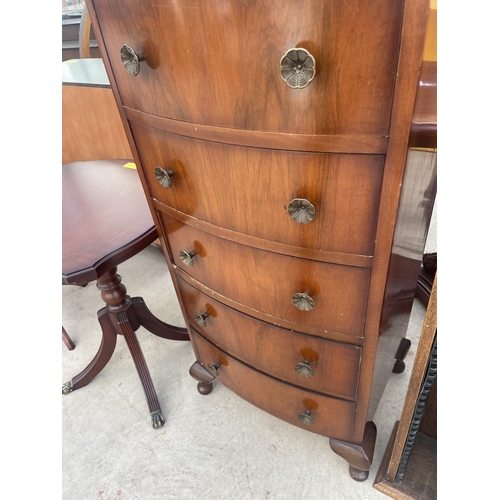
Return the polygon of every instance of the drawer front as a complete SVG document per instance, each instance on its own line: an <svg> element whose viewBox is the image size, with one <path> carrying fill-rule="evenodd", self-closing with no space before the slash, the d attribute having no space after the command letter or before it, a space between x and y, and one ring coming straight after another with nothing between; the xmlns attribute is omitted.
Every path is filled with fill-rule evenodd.
<svg viewBox="0 0 500 500"><path fill-rule="evenodd" d="M218 349L191 328L193 344L198 360L205 366L220 363L218 380L226 387L253 405L289 423L318 434L343 440L351 440L352 436L355 413L355 403L310 392L279 381L247 366ZM297 416L309 412L314 421L311 425L304 424Z"/></svg>
<svg viewBox="0 0 500 500"><path fill-rule="evenodd" d="M387 135L395 76L403 0L371 0L315 2L311 0L264 0L247 2L224 0L158 0L154 2L133 0L93 0L102 33L107 43L108 54L124 105L145 112L178 120L229 128L287 133L331 135L356 134ZM281 78L281 60L287 51L296 47L304 48L312 54L316 62L314 79L303 89L292 88ZM127 44L138 54L144 54L137 77L128 74L121 60L120 48Z"/></svg>
<svg viewBox="0 0 500 500"><path fill-rule="evenodd" d="M141 160L152 196L167 205L206 222L235 231L275 242L321 250L372 256L373 252L384 159L382 155L360 155L297 153L227 145L177 136L131 122L132 131L140 152ZM289 208L295 216L301 215L293 211L295 199L307 200L312 206L314 218L299 222L290 215ZM155 170L157 166L174 173L169 188L163 186L156 178Z"/></svg>
<svg viewBox="0 0 500 500"><path fill-rule="evenodd" d="M301 387L327 394L352 398L356 396L362 348L289 331L271 325L236 311L206 296L179 279L178 284L187 314L195 329L199 330L204 336L219 348L249 365L274 377ZM202 314L209 313L203 327L195 322L195 313Z"/></svg>
<svg viewBox="0 0 500 500"><path fill-rule="evenodd" d="M368 269L343 266L290 257L238 244L195 229L159 212L159 216L165 233L167 234L174 264L203 284L218 293L236 302L270 316L268 321L273 323L273 317L283 319L294 324L294 330L317 334L320 329L321 337L327 337L337 332L358 337L363 336L370 273ZM300 310L292 303L292 296L299 293L308 293L314 302L314 309L308 311ZM192 267L187 266L180 257L181 250L188 253L195 252ZM307 298L303 297L303 303L311 303Z"/></svg>

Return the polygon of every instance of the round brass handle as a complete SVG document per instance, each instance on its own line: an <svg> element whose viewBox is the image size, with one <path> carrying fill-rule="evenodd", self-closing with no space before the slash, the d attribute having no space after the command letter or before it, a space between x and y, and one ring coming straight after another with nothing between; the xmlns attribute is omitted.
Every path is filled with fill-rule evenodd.
<svg viewBox="0 0 500 500"><path fill-rule="evenodd" d="M219 372L218 369L221 365L221 363L219 361L218 363L214 365L209 363L208 365L207 363L207 368L214 377L215 377L219 376Z"/></svg>
<svg viewBox="0 0 500 500"><path fill-rule="evenodd" d="M196 251L188 252L185 250L180 250L179 254L182 261L186 266L191 267L194 265L193 257L196 256Z"/></svg>
<svg viewBox="0 0 500 500"><path fill-rule="evenodd" d="M313 425L315 422L314 418L310 415L311 411L310 409L307 409L305 413L301 413L297 416L299 420L303 423L307 425Z"/></svg>
<svg viewBox="0 0 500 500"><path fill-rule="evenodd" d="M206 319L209 315L208 311L203 314L196 312L194 315L195 320L199 326L204 327L206 327L207 323L206 324Z"/></svg>
<svg viewBox="0 0 500 500"><path fill-rule="evenodd" d="M301 293L295 293L292 297L292 302L294 306L303 311L310 311L315 308L315 303L312 297L306 292Z"/></svg>
<svg viewBox="0 0 500 500"><path fill-rule="evenodd" d="M171 188L172 184L172 179L170 178L174 175L174 171L170 170L166 170L158 166L155 169L155 175L157 180L160 184L163 187L167 189Z"/></svg>
<svg viewBox="0 0 500 500"><path fill-rule="evenodd" d="M124 44L120 50L121 61L125 68L128 73L133 76L137 76L140 71L140 62L146 59L145 58L144 54L138 54L128 45Z"/></svg>
<svg viewBox="0 0 500 500"><path fill-rule="evenodd" d="M297 363L294 368L296 372L300 375L304 377L312 377L315 373L313 368L310 366L309 361L305 360L304 361Z"/></svg>
<svg viewBox="0 0 500 500"><path fill-rule="evenodd" d="M292 48L286 52L280 61L280 70L281 76L288 86L299 89L306 87L313 79L315 75L315 59L305 48Z"/></svg>
<svg viewBox="0 0 500 500"><path fill-rule="evenodd" d="M314 220L316 215L316 211L314 206L306 199L296 198L291 201L288 206L288 213L292 220L298 223L303 224L307 224Z"/></svg>

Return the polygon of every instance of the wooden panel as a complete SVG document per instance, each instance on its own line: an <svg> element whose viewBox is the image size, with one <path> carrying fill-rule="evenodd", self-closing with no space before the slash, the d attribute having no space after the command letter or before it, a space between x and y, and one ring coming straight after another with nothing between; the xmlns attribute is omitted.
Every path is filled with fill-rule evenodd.
<svg viewBox="0 0 500 500"><path fill-rule="evenodd" d="M322 337L335 336L336 332L358 337L363 337L368 285L371 272L366 269L328 264L276 254L237 244L194 229L159 212L165 234L167 234L174 264L202 283L219 293L251 308L268 315L268 321L272 323L276 317L295 323L295 330L306 332L322 330ZM298 310L291 301L293 294L308 291L315 302L315 309L307 312ZM196 250L193 267L185 266L178 255L182 249L189 251Z"/></svg>
<svg viewBox="0 0 500 500"><path fill-rule="evenodd" d="M372 255L373 251L384 157L364 155L341 155L298 153L232 146L211 142L189 139L132 123L132 130L141 155L141 161L153 197L162 202L188 215L234 231L281 243L319 250L368 255ZM292 220L287 211L288 204L295 198L305 198L315 206L316 218L308 224L300 224ZM157 166L174 172L172 188L165 189L157 182L154 171ZM230 193L238 193L236 197L226 195Z"/></svg>
<svg viewBox="0 0 500 500"><path fill-rule="evenodd" d="M398 420L395 425L374 482L373 487L387 496L396 500L435 500L438 498L437 485L437 440L422 433L418 432L415 438L415 443L409 463L409 468L406 472L402 481L398 481L392 482L387 479L387 470L399 424Z"/></svg>
<svg viewBox="0 0 500 500"><path fill-rule="evenodd" d="M355 413L355 403L325 396L312 392L305 391L277 380L252 369L224 353L208 342L191 328L192 339L198 360L206 367L209 362L214 364L220 361L219 376L215 379L247 401L261 409L289 423L315 433L339 439L349 440L352 436L352 429ZM297 415L309 409L315 421L313 425L305 425L298 419Z"/></svg>
<svg viewBox="0 0 500 500"><path fill-rule="evenodd" d="M402 462L408 458L404 454L409 436L414 435L418 427L418 422L421 417L421 413L425 407L425 403L423 391L424 383L429 372L429 365L432 361L431 357L437 331L437 275L436 275L428 305L413 366L412 373L404 403L400 422L387 472L387 479L392 482L397 479Z"/></svg>
<svg viewBox="0 0 500 500"><path fill-rule="evenodd" d="M64 164L76 161L99 160L105 159L132 158L132 153L126 137L121 119L111 89L79 86L62 85L62 163Z"/></svg>
<svg viewBox="0 0 500 500"><path fill-rule="evenodd" d="M247 316L225 306L203 294L179 279L178 284L188 317L196 328L216 346L233 356L254 367L277 378L301 387L331 395L350 397L356 397L359 364L361 359L361 348L339 343L285 330ZM296 364L308 360L314 372L313 376L305 377L298 374L294 368ZM210 315L206 320L206 327L201 327L194 322L194 312L205 313L207 310Z"/></svg>
<svg viewBox="0 0 500 500"><path fill-rule="evenodd" d="M390 259L383 306L379 327L379 341L372 376L373 380L370 397L368 416L373 417L394 365L394 356L401 340L405 336L416 291L419 273L428 230L432 214L437 186L436 170L437 166L437 154L424 151L410 150L407 157Z"/></svg>
<svg viewBox="0 0 500 500"><path fill-rule="evenodd" d="M395 76L403 1L383 0L332 1L319 3L312 0L265 0L257 2L240 2L192 0L159 0L152 5L132 0L94 0L94 5L124 106L178 120L238 129L325 135L360 134L387 135ZM293 89L287 86L280 76L280 60L287 51L295 46L307 49L316 59L316 77L305 89ZM120 59L120 48L126 43L137 52L145 55L138 76L132 77L125 70Z"/></svg>

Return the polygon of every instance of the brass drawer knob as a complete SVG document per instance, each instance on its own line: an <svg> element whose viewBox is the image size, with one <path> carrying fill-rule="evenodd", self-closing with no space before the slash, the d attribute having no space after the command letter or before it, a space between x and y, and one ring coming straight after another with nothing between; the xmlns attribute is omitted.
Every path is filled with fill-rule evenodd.
<svg viewBox="0 0 500 500"><path fill-rule="evenodd" d="M306 49L300 48L292 48L286 52L280 61L280 68L281 76L288 86L300 89L306 87L313 79L315 75L315 59Z"/></svg>
<svg viewBox="0 0 500 500"><path fill-rule="evenodd" d="M312 377L315 373L313 368L310 366L309 361L305 360L304 361L297 363L294 368L296 372L300 375L304 377Z"/></svg>
<svg viewBox="0 0 500 500"><path fill-rule="evenodd" d="M292 220L298 223L303 224L307 224L314 220L316 214L315 207L306 199L296 198L289 203L288 208L288 213Z"/></svg>
<svg viewBox="0 0 500 500"><path fill-rule="evenodd" d="M305 413L302 413L298 414L298 419L303 423L307 425L313 425L315 422L314 418L310 415L311 411L310 409L307 409Z"/></svg>
<svg viewBox="0 0 500 500"><path fill-rule="evenodd" d="M219 372L218 369L221 365L221 363L219 361L218 363L214 365L209 363L208 365L207 363L207 368L214 377L215 377L219 376Z"/></svg>
<svg viewBox="0 0 500 500"><path fill-rule="evenodd" d="M188 252L185 250L180 250L179 254L182 261L186 266L191 267L195 264L194 263L193 259L196 254L196 251Z"/></svg>
<svg viewBox="0 0 500 500"><path fill-rule="evenodd" d="M292 298L292 302L294 306L303 311L310 311L315 308L315 303L312 297L306 292L293 294Z"/></svg>
<svg viewBox="0 0 500 500"><path fill-rule="evenodd" d="M163 187L167 189L171 188L172 184L172 180L171 178L174 174L173 170L168 170L168 171L158 166L155 169L155 175L157 180L160 184Z"/></svg>
<svg viewBox="0 0 500 500"><path fill-rule="evenodd" d="M206 324L206 319L209 315L208 311L203 314L196 312L194 315L195 320L199 326L204 327L206 327L207 323Z"/></svg>
<svg viewBox="0 0 500 500"><path fill-rule="evenodd" d="M129 45L125 44L121 48L120 53L121 61L125 68L128 73L133 76L137 76L140 71L140 62L146 59L145 58L144 54L137 54Z"/></svg>

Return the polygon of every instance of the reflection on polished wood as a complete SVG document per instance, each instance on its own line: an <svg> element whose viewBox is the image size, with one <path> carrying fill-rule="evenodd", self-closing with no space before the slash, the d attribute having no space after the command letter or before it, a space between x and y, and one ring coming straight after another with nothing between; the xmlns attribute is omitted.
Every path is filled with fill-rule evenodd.
<svg viewBox="0 0 500 500"><path fill-rule="evenodd" d="M411 126L410 143L410 148L420 148L437 149L437 63L434 61L423 61L419 81L419 87L417 93Z"/></svg>

